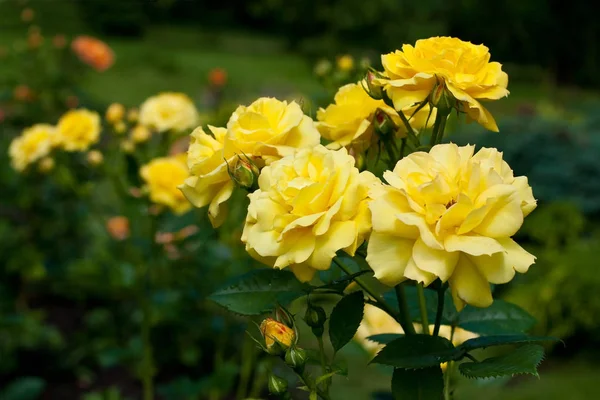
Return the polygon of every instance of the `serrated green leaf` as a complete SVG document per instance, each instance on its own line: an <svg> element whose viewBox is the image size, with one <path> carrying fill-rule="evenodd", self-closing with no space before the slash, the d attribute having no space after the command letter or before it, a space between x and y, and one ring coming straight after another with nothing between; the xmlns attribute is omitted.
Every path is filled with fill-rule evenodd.
<svg viewBox="0 0 600 400"><path fill-rule="evenodd" d="M480 362L465 362L460 364L459 369L462 374L469 378L487 378L503 376L511 376L517 374L529 374L538 376L537 367L543 359L544 355L544 350L542 346L529 344L520 347L514 351L498 357L494 357L486 359Z"/></svg>
<svg viewBox="0 0 600 400"><path fill-rule="evenodd" d="M235 313L243 315L257 315L272 311L277 304L288 304L295 299L303 295L311 289L310 285L299 282L292 272L286 270L272 269L258 269L237 277L227 285L210 295L209 299Z"/></svg>
<svg viewBox="0 0 600 400"><path fill-rule="evenodd" d="M386 345L387 344L388 344L394 340L404 336L403 334L385 333L383 334L378 334L367 337L367 339L373 342Z"/></svg>
<svg viewBox="0 0 600 400"><path fill-rule="evenodd" d="M12 382L7 386L4 389L0 394L0 399L5 400L34 400L40 397L46 385L45 381L38 377L22 377Z"/></svg>
<svg viewBox="0 0 600 400"><path fill-rule="evenodd" d="M551 341L559 341L560 339L552 337L546 337L530 336L523 334L516 334L512 335L496 335L484 336L467 340L457 348L467 351L495 346L520 344L537 343Z"/></svg>
<svg viewBox="0 0 600 400"><path fill-rule="evenodd" d="M362 291L357 291L342 298L335 306L331 314L329 324L329 332L330 340L335 352L339 351L342 347L346 345L354 336L359 327L363 317L364 309L364 296Z"/></svg>
<svg viewBox="0 0 600 400"><path fill-rule="evenodd" d="M393 366L397 368L413 369L417 369L435 366L441 363L461 358L464 352L454 347L452 343L446 338L419 334L417 335L407 335L394 340L384 347L371 362Z"/></svg>
<svg viewBox="0 0 600 400"><path fill-rule="evenodd" d="M444 386L442 370L438 364L437 366L417 370L395 369L392 378L392 394L395 400L439 400L442 398Z"/></svg>
<svg viewBox="0 0 600 400"><path fill-rule="evenodd" d="M491 306L486 308L480 308L468 306L458 315L458 326L465 330L477 333L481 335L492 335L522 333L530 329L536 322L534 318L524 310L516 305L500 300L494 300Z"/></svg>

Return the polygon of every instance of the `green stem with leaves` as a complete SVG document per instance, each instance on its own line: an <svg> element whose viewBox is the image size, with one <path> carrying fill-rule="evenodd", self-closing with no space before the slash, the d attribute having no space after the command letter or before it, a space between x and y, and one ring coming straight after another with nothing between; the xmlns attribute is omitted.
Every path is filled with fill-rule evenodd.
<svg viewBox="0 0 600 400"><path fill-rule="evenodd" d="M411 320L407 302L406 300L406 296L403 284L402 283L395 286L395 290L397 298L399 309L399 322L402 327L406 335L414 334L416 333L413 325Z"/></svg>
<svg viewBox="0 0 600 400"><path fill-rule="evenodd" d="M322 375L326 375L329 371L327 365L328 365L327 358L325 351L324 343L322 335L317 337L319 347L321 367L322 369ZM330 379L327 379L323 382L324 390L327 393L329 393Z"/></svg>
<svg viewBox="0 0 600 400"><path fill-rule="evenodd" d="M441 286L437 291L437 307L436 316L433 334L434 336L438 336L441 325L441 322L443 315L445 296L445 287Z"/></svg>
<svg viewBox="0 0 600 400"><path fill-rule="evenodd" d="M410 123L402 111L398 111L398 116L399 114L400 118L405 126L407 131L407 135L408 139L412 142L416 149L420 146L420 142L416 135L416 134Z"/></svg>
<svg viewBox="0 0 600 400"><path fill-rule="evenodd" d="M448 361L447 363L446 370L444 374L444 400L452 400L451 380L451 376L453 371L454 365L454 361ZM453 325L451 328L450 341L452 341L454 336L455 328Z"/></svg>
<svg viewBox="0 0 600 400"><path fill-rule="evenodd" d="M445 128L449 113L448 111L442 113L438 108L438 110L434 124L430 141L430 147L435 145L441 143L444 133Z"/></svg>
<svg viewBox="0 0 600 400"><path fill-rule="evenodd" d="M422 283L417 283L417 292L419 303L420 312L422 327L422 333L429 335L430 333L429 328L429 324L427 312L427 308L423 285Z"/></svg>

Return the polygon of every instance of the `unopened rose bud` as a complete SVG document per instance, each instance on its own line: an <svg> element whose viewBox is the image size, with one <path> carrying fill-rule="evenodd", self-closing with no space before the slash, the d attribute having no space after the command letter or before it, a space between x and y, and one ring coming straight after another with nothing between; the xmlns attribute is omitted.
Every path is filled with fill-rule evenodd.
<svg viewBox="0 0 600 400"><path fill-rule="evenodd" d="M238 159L235 165L229 172L232 180L240 187L252 192L258 189L258 178L260 171L256 164L247 156L238 156Z"/></svg>
<svg viewBox="0 0 600 400"><path fill-rule="evenodd" d="M373 121L375 129L378 135L383 138L387 138L393 135L397 128L391 117L384 111L380 109L377 109L374 114Z"/></svg>
<svg viewBox="0 0 600 400"><path fill-rule="evenodd" d="M322 307L309 304L305 313L304 320L308 326L312 328L319 327L323 327L327 318L325 311Z"/></svg>
<svg viewBox="0 0 600 400"><path fill-rule="evenodd" d="M444 114L448 114L456 105L457 100L452 93L448 90L444 81L437 82L430 94L429 99L430 103L437 108L440 112Z"/></svg>
<svg viewBox="0 0 600 400"><path fill-rule="evenodd" d="M146 126L140 125L136 125L132 130L130 134L132 140L136 143L141 143L146 141L150 138L151 134L151 132Z"/></svg>
<svg viewBox="0 0 600 400"><path fill-rule="evenodd" d="M127 130L127 125L123 122L125 121L118 121L114 126L114 132L120 135L126 132Z"/></svg>
<svg viewBox="0 0 600 400"><path fill-rule="evenodd" d="M123 120L125 113L125 108L122 104L118 103L112 103L107 109L105 114L105 118L109 123L114 125Z"/></svg>
<svg viewBox="0 0 600 400"><path fill-rule="evenodd" d="M96 150L92 150L87 153L87 160L90 165L95 166L102 164L103 160L103 155L100 151Z"/></svg>
<svg viewBox="0 0 600 400"><path fill-rule="evenodd" d="M40 161L38 167L39 171L43 173L47 173L51 171L54 167L55 166L55 162L53 158L49 157L46 157L41 160Z"/></svg>
<svg viewBox="0 0 600 400"><path fill-rule="evenodd" d="M288 384L286 380L282 378L275 375L270 375L269 377L268 384L269 392L272 394L279 395L283 394L287 392Z"/></svg>
<svg viewBox="0 0 600 400"><path fill-rule="evenodd" d="M285 361L288 365L296 370L302 371L305 365L308 358L307 352L303 349L296 347L290 347L285 354Z"/></svg>
<svg viewBox="0 0 600 400"><path fill-rule="evenodd" d="M265 341L265 347L270 354L280 354L294 343L296 338L295 331L286 325L271 318L267 318L261 323L260 328L261 333Z"/></svg>
<svg viewBox="0 0 600 400"><path fill-rule="evenodd" d="M380 100L384 98L384 93L383 86L379 82L380 76L374 70L368 70L365 76L365 80L366 88L363 83L365 90L370 97L376 100Z"/></svg>

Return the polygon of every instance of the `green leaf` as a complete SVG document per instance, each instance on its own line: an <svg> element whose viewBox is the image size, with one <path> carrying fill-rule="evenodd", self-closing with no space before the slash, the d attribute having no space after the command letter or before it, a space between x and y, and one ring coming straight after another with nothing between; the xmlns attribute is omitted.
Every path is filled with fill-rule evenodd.
<svg viewBox="0 0 600 400"><path fill-rule="evenodd" d="M480 308L468 306L458 315L458 326L465 330L477 333L481 335L492 335L522 333L530 329L536 322L534 318L524 310L516 305L500 300L494 300L491 306L486 308Z"/></svg>
<svg viewBox="0 0 600 400"><path fill-rule="evenodd" d="M367 337L367 339L373 342L386 345L393 341L394 340L404 336L403 334L385 333L383 334L378 334Z"/></svg>
<svg viewBox="0 0 600 400"><path fill-rule="evenodd" d="M444 386L442 370L439 365L433 367L416 370L395 369L392 378L392 393L395 400L439 400L442 398Z"/></svg>
<svg viewBox="0 0 600 400"><path fill-rule="evenodd" d="M357 331L362 320L364 311L364 296L362 291L357 291L342 298L336 305L331 313L329 325L329 334L331 342L335 352L339 351L343 347L353 338Z"/></svg>
<svg viewBox="0 0 600 400"><path fill-rule="evenodd" d="M538 376L537 367L543 359L544 355L544 350L542 346L529 344L519 347L514 351L498 357L494 357L486 359L480 362L465 362L460 364L459 369L462 374L469 378L487 378L519 374L529 374Z"/></svg>
<svg viewBox="0 0 600 400"><path fill-rule="evenodd" d="M397 368L416 369L435 366L441 363L461 358L465 352L454 347L452 343L446 338L419 334L417 335L407 335L394 340L384 347L371 362L393 366Z"/></svg>
<svg viewBox="0 0 600 400"><path fill-rule="evenodd" d="M483 336L465 341L465 342L457 347L467 352L476 349L480 349L495 346L521 344L536 343L550 341L559 341L560 339L552 337L544 337L530 336L523 334L515 334L513 335L499 335Z"/></svg>
<svg viewBox="0 0 600 400"><path fill-rule="evenodd" d="M38 377L22 377L12 382L7 386L4 389L0 394L0 399L5 400L34 400L40 397L46 385L45 381Z"/></svg>
<svg viewBox="0 0 600 400"><path fill-rule="evenodd" d="M278 303L285 305L309 291L311 286L297 280L293 273L287 270L271 269L258 269L237 277L227 285L213 293L208 298L233 312L244 315L257 315L272 311Z"/></svg>

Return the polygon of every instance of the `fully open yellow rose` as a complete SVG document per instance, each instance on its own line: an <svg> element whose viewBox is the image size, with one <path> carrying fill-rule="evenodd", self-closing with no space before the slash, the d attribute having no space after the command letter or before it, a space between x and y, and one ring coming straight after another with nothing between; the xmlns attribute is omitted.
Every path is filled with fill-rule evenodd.
<svg viewBox="0 0 600 400"><path fill-rule="evenodd" d="M425 40L418 40L414 46L404 45L402 49L382 56L382 63L388 79L382 81L396 109L403 109L408 106L424 101L432 91L438 79L442 81L455 98L462 103L463 107L469 118L478 122L488 129L498 131L494 118L478 100L496 100L508 95L508 75L503 71L500 62L489 62L490 56L489 49L483 45L475 45L456 38L444 37L433 37Z"/></svg>
<svg viewBox="0 0 600 400"><path fill-rule="evenodd" d="M259 190L249 194L250 202L242 239L246 244L246 249L252 256L268 265L278 268L289 267L299 280L306 281L311 279L317 270L327 270L337 251L342 249L352 255L370 232L370 219L368 190L379 181L369 172L359 172L354 166L354 159L343 149L332 151L320 145L313 148L300 150L295 154L283 158L264 168L259 178Z"/></svg>
<svg viewBox="0 0 600 400"><path fill-rule="evenodd" d="M433 147L429 153L419 152L411 154L398 162L394 170L385 172L384 177L389 184L372 190L371 195L374 199L371 204L373 232L369 241L367 260L379 280L388 285L395 285L408 278L428 285L437 278L449 283L456 307L460 310L466 303L481 307L489 306L493 302L489 283L498 284L509 282L517 272L525 273L536 258L511 239L521 226L524 218L537 206L526 177L514 177L513 172L497 150L484 148L474 155L474 146L459 147L454 144L441 144Z"/></svg>
<svg viewBox="0 0 600 400"><path fill-rule="evenodd" d="M228 166L223 153L223 145L227 132L225 128L208 126L212 135L208 134L200 127L196 128L192 133L187 159L190 175L180 187L183 193L192 204L197 207L202 207L209 205L208 213L213 226L219 226L225 216L225 203L230 197L235 187L228 174Z"/></svg>
<svg viewBox="0 0 600 400"><path fill-rule="evenodd" d="M188 176L188 170L183 157L177 156L157 158L140 168L140 174L146 185L151 201L168 207L178 214L182 214L190 209L191 205L178 188Z"/></svg>
<svg viewBox="0 0 600 400"><path fill-rule="evenodd" d="M18 171L23 171L26 167L49 154L57 139L56 128L48 124L37 124L24 130L23 133L12 141L9 147L9 155L11 159L11 164L14 169Z"/></svg>
<svg viewBox="0 0 600 400"><path fill-rule="evenodd" d="M58 145L67 151L84 151L99 140L101 128L100 121L100 117L98 113L84 109L70 110L60 118L57 125L58 135Z"/></svg>
<svg viewBox="0 0 600 400"><path fill-rule="evenodd" d="M245 154L263 158L266 164L285 156L293 153L296 149L317 146L320 142L320 136L312 119L304 114L299 105L295 102L290 103L272 98L259 98L248 106L239 106L232 115L227 125L227 135L224 145L224 156L228 158L237 154Z"/></svg>
<svg viewBox="0 0 600 400"><path fill-rule="evenodd" d="M192 100L186 95L182 93L166 92L149 98L140 106L139 115L139 123L148 127L155 129L159 132L173 131L178 132L194 128L198 122L198 112Z"/></svg>
<svg viewBox="0 0 600 400"><path fill-rule="evenodd" d="M390 116L398 128L398 134L403 136L407 133L405 127L397 113L394 109L386 105L384 101L374 99L368 95L360 83L344 85L339 89L334 98L335 104L331 104L326 109L320 108L317 113L317 128L323 137L332 141L327 147L333 149L337 149L341 147L352 146L363 152L370 146L374 129L373 121L375 110L380 109ZM417 112L410 121L412 127L418 131L424 127L426 123L431 125L435 119L435 109L427 122L430 109L427 105ZM411 117L416 107L409 107L403 111L407 118Z"/></svg>

